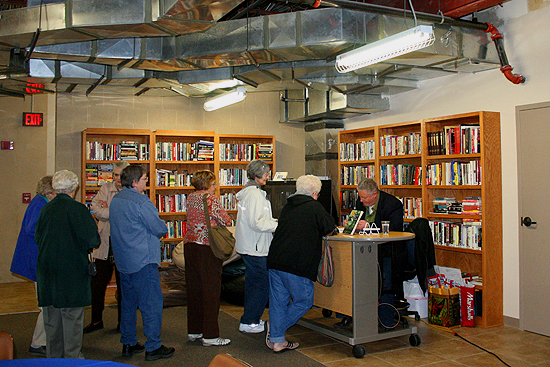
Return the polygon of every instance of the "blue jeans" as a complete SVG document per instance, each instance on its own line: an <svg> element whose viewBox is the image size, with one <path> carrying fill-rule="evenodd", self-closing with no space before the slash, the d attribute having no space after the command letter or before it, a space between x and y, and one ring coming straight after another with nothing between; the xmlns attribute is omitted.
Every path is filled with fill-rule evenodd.
<svg viewBox="0 0 550 367"><path fill-rule="evenodd" d="M269 277L270 287L269 300L270 304L269 309L270 341L273 343L282 343L286 341L285 334L287 329L291 327L312 307L314 298L314 284L310 279L274 269L269 269Z"/></svg>
<svg viewBox="0 0 550 367"><path fill-rule="evenodd" d="M240 320L241 323L246 324L258 324L269 299L269 277L267 267L267 256L261 256L241 255L242 258L245 264L245 289L244 312Z"/></svg>
<svg viewBox="0 0 550 367"><path fill-rule="evenodd" d="M121 343L134 346L138 341L136 328L137 316L137 308L139 307L142 316L143 328L144 333L147 338L145 346L146 351L150 352L158 349L161 345L161 331L163 304L163 300L160 282L160 277L157 264L148 264L138 271L130 274L120 273L121 289L122 298L121 307Z"/></svg>

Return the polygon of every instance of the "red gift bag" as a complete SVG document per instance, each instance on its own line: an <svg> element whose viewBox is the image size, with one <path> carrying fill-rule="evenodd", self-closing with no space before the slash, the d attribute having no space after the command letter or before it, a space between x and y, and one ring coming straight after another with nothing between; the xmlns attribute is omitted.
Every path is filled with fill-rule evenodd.
<svg viewBox="0 0 550 367"><path fill-rule="evenodd" d="M474 316L474 303L475 285L460 286L461 311L461 326L466 327L475 327Z"/></svg>

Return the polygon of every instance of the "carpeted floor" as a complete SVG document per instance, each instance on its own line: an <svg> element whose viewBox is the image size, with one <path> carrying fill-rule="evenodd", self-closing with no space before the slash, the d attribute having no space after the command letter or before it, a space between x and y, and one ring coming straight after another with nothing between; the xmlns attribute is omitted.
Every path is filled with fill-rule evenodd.
<svg viewBox="0 0 550 367"><path fill-rule="evenodd" d="M290 366L311 367L319 367L323 365L295 351L290 351L280 354L275 354L265 346L265 334L243 334L238 331L238 320L220 311L219 320L221 337L229 337L232 341L230 345L222 347L204 347L198 342L187 342L186 313L186 307L173 307L164 309L162 334L163 344L176 348L175 355L169 359L150 362L145 361L143 352L130 358L122 358L121 353L120 335L114 328L116 324L116 307L106 307L104 314L105 329L84 335L83 350L85 358L96 360L107 360L139 366L194 367L206 367L215 356L220 353L228 353L256 367ZM0 330L11 333L14 339L16 358L35 358L28 351L36 319L37 313L0 315ZM138 338L142 343L146 340L142 332L141 321L138 314ZM85 320L90 320L88 308Z"/></svg>

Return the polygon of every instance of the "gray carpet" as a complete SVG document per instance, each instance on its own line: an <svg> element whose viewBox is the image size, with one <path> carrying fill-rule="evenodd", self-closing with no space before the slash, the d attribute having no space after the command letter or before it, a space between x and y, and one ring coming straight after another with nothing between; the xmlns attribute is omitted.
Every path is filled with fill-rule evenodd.
<svg viewBox="0 0 550 367"><path fill-rule="evenodd" d="M229 337L232 341L230 345L222 347L204 347L198 342L187 342L186 313L186 307L173 307L164 309L162 336L164 345L177 348L175 354L171 359L148 362L144 360L144 353L137 354L130 358L122 358L121 353L120 334L116 332L116 307L106 307L104 314L104 321L105 329L84 335L83 348L84 355L87 359L111 361L139 366L194 367L206 367L217 353L228 353L256 367L281 366L319 367L323 365L296 351L290 351L280 354L275 354L265 346L265 334L243 334L238 331L238 320L222 312L219 318L221 337ZM36 319L37 313L0 315L0 330L8 332L14 337L16 358L36 358L28 352ZM140 315L138 313L138 337L142 344L145 340L142 331ZM90 310L86 309L86 323L90 320L89 314Z"/></svg>

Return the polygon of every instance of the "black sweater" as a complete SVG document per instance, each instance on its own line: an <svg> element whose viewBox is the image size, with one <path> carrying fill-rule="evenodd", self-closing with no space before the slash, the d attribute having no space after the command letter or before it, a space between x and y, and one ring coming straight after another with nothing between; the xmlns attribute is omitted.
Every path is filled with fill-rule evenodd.
<svg viewBox="0 0 550 367"><path fill-rule="evenodd" d="M273 269L308 278L315 282L317 276L318 268L322 252L322 237L333 232L335 228L335 221L318 201L309 196L297 194L288 198L287 203L282 210L270 248L267 260L267 268Z"/></svg>

